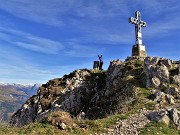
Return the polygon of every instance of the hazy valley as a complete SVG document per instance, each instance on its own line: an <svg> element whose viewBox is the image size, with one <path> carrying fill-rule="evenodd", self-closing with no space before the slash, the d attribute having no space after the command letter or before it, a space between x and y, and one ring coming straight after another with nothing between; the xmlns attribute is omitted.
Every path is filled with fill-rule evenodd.
<svg viewBox="0 0 180 135"><path fill-rule="evenodd" d="M30 85L12 84L0 83L0 122L8 122L13 113L17 111L25 101L33 95L35 95L40 85L36 84L34 85Z"/></svg>

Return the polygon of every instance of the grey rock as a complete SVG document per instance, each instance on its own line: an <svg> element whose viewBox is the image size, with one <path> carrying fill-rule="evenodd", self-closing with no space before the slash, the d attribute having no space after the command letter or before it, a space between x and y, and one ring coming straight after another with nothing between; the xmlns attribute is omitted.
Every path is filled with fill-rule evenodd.
<svg viewBox="0 0 180 135"><path fill-rule="evenodd" d="M68 127L67 126L64 122L60 122L59 124L58 122L58 127L63 130L64 130Z"/></svg>
<svg viewBox="0 0 180 135"><path fill-rule="evenodd" d="M166 97L169 104L175 104L175 100L173 96L168 94L166 94Z"/></svg>
<svg viewBox="0 0 180 135"><path fill-rule="evenodd" d="M159 122L166 123L164 124L169 125L170 119L167 115L163 115L159 121Z"/></svg>
<svg viewBox="0 0 180 135"><path fill-rule="evenodd" d="M165 93L173 96L177 96L179 93L179 92L178 88L172 87L169 88L164 91Z"/></svg>
<svg viewBox="0 0 180 135"><path fill-rule="evenodd" d="M169 113L170 115L170 117L177 127L179 127L180 125L180 110L179 112L176 108L172 108L174 109L171 109Z"/></svg>
<svg viewBox="0 0 180 135"><path fill-rule="evenodd" d="M144 66L144 70L146 74L146 87L149 88L156 88L158 86L165 84L169 82L169 67L165 66L168 65L167 63L172 64L168 62L165 62L167 60L158 58L155 57L153 58L146 57L144 63L145 63ZM164 64L166 63L166 65Z"/></svg>
<svg viewBox="0 0 180 135"><path fill-rule="evenodd" d="M167 112L166 111L162 111L160 112L153 112L148 115L148 118L152 121L161 122L167 124L165 125L169 125L170 119L168 116L167 114L166 116Z"/></svg>
<svg viewBox="0 0 180 135"><path fill-rule="evenodd" d="M179 75L175 75L173 78L173 82L179 86L180 86L180 73Z"/></svg>
<svg viewBox="0 0 180 135"><path fill-rule="evenodd" d="M164 92L158 91L159 92L155 93L155 96L154 101L158 102L162 102L165 103L166 102L165 97L166 96Z"/></svg>
<svg viewBox="0 0 180 135"><path fill-rule="evenodd" d="M159 103L164 104L164 103L175 104L175 100L173 96L168 94L163 93L165 92L158 91L158 92L154 94L154 99L153 100Z"/></svg>
<svg viewBox="0 0 180 135"><path fill-rule="evenodd" d="M153 112L148 115L149 120L158 122L161 118L162 116L158 113L160 112Z"/></svg>
<svg viewBox="0 0 180 135"><path fill-rule="evenodd" d="M85 118L85 112L81 112L78 116L78 118L77 116L78 120L84 120Z"/></svg>
<svg viewBox="0 0 180 135"><path fill-rule="evenodd" d="M168 69L171 69L172 68L172 64L171 60L167 59L162 59L158 62L160 62L160 64L164 64Z"/></svg>
<svg viewBox="0 0 180 135"><path fill-rule="evenodd" d="M161 83L159 79L157 77L153 77L155 78L152 78L152 87L156 88L159 87L160 83Z"/></svg>

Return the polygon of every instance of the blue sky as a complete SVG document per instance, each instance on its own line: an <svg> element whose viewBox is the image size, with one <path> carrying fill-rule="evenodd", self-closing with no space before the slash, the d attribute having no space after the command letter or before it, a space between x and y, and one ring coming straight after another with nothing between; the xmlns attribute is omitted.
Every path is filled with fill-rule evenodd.
<svg viewBox="0 0 180 135"><path fill-rule="evenodd" d="M134 13L137 9L141 12L142 20L147 22L147 28L142 28L143 36L143 44L145 44L148 56L156 56L169 58L173 60L179 60L180 56L180 0L152 0L148 1L136 0L0 0L0 67L0 82L17 83L45 83L50 79L60 77L76 69L86 68L91 69L93 61L98 59L97 54L102 54L104 59L104 70L108 67L110 60L115 60L118 58L122 60L131 55L131 50L132 46L135 42L134 29L134 25L128 23L128 17L135 17Z"/></svg>

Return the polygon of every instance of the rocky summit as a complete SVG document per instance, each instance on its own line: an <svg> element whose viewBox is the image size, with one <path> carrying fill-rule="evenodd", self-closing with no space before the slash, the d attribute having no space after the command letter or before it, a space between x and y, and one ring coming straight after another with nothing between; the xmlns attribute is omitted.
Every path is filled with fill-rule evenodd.
<svg viewBox="0 0 180 135"><path fill-rule="evenodd" d="M68 117L80 119L94 119L103 118L115 114L120 113L124 113L131 109L139 102L140 98L139 94L144 90L148 90L151 94L148 98L148 101L152 101L155 102L154 109L162 109L165 105L174 106L178 109L180 98L180 66L179 62L175 62L171 60L163 58L151 57L142 58L138 57L132 57L127 59L123 62L119 60L115 61L116 60L111 61L107 71L91 70L86 69L78 70L73 72L68 75L64 75L62 78L58 78L50 80L45 84L42 85L37 92L37 94L28 99L16 113L12 117L9 124L11 126L15 126L20 127L28 124L32 122L42 122L47 120L52 113L59 112L65 113L65 112L69 114ZM179 129L180 125L180 113L176 109L176 119L172 113L174 108L168 109L170 109L166 112L173 115L167 115L171 120L175 121L175 124ZM61 125L61 129L62 128L66 127L67 122L62 122L56 125ZM151 111L144 111L147 112L153 112ZM143 114L143 120L145 116ZM139 116L138 114L133 116ZM160 112L160 110L156 113Z"/></svg>

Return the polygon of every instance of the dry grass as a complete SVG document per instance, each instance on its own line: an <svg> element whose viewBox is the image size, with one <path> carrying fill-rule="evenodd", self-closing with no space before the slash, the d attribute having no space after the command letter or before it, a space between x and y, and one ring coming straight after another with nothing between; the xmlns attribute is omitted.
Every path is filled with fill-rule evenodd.
<svg viewBox="0 0 180 135"><path fill-rule="evenodd" d="M62 122L66 124L67 126L71 126L73 124L73 120L68 112L61 111L58 111L50 113L47 119L48 122L55 126L57 123L61 123Z"/></svg>

